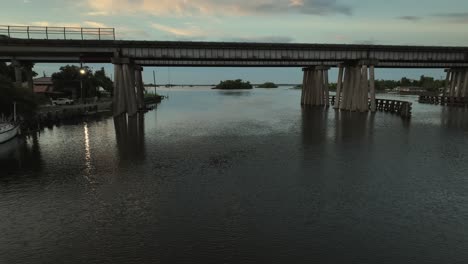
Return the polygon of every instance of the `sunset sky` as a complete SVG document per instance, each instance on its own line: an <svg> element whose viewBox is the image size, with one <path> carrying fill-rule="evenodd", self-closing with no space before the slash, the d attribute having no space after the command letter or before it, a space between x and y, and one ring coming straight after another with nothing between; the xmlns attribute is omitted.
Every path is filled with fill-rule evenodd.
<svg viewBox="0 0 468 264"><path fill-rule="evenodd" d="M0 0L2 5L0 24L7 25L74 26L91 27L111 27L116 29L117 39L160 40L239 41L308 43L348 43L467 46L468 41L468 1L458 0L437 1L433 0L418 1L412 0L359 0L241 0L237 1L221 0L84 0L80 1L58 0ZM271 80L278 82L301 82L301 73L298 69L206 68L172 68L171 73L172 83L215 83L222 79L239 77L256 82ZM399 78L405 75L415 78L421 74L430 75L440 79L442 70L379 70L378 78ZM59 65L51 64L47 65L41 64L36 66L36 71L49 74L58 69ZM162 83L167 82L168 68L157 68ZM150 68L145 71L145 81L151 82ZM102 65L89 65L96 69ZM113 68L106 66L109 71Z"/></svg>

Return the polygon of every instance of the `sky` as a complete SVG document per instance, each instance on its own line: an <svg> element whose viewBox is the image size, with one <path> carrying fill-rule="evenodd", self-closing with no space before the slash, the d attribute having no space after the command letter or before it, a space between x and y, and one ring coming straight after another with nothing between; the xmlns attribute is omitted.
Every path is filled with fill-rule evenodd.
<svg viewBox="0 0 468 264"><path fill-rule="evenodd" d="M85 0L78 1L63 0L0 0L1 6L0 25L68 26L81 27L107 27L116 28L116 39L141 40L232 41L311 43L425 45L466 46L468 42L468 1L464 0L280 0ZM159 83L216 83L224 79L240 78L254 82L273 81L281 83L298 83L302 81L301 69L294 68L165 68L145 68L144 76L145 82L152 82L152 71L156 70ZM422 74L439 78L444 74L442 69L433 70L423 69L410 70L394 69L382 69L376 72L379 79L398 79L404 76L417 79ZM58 70L61 65L53 64L38 64L35 68L36 72L50 74ZM111 73L112 67L108 65L87 65L97 70L103 66ZM337 73L332 70L331 79Z"/></svg>

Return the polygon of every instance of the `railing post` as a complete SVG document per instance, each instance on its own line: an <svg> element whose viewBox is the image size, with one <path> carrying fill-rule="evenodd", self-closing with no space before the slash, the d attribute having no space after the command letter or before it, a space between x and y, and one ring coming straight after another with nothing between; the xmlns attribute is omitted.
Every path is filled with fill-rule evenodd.
<svg viewBox="0 0 468 264"><path fill-rule="evenodd" d="M10 35L10 26L7 26L8 33L8 37L12 37Z"/></svg>
<svg viewBox="0 0 468 264"><path fill-rule="evenodd" d="M83 33L83 28L81 28L81 39L84 40Z"/></svg>
<svg viewBox="0 0 468 264"><path fill-rule="evenodd" d="M102 29L98 28L98 37L100 41L101 39L101 30Z"/></svg>
<svg viewBox="0 0 468 264"><path fill-rule="evenodd" d="M46 39L48 39L48 27L47 26L45 27L46 33Z"/></svg>
<svg viewBox="0 0 468 264"><path fill-rule="evenodd" d="M115 40L115 28L111 29L113 30L113 40Z"/></svg>
<svg viewBox="0 0 468 264"><path fill-rule="evenodd" d="M29 26L27 26L27 33L28 39L30 39Z"/></svg>
<svg viewBox="0 0 468 264"><path fill-rule="evenodd" d="M64 32L63 30L64 37L64 40L66 40L66 27L63 28Z"/></svg>

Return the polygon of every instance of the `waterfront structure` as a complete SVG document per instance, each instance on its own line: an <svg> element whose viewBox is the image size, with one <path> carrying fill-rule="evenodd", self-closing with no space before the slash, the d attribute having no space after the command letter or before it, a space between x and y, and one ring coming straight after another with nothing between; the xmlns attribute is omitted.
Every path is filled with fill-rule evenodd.
<svg viewBox="0 0 468 264"><path fill-rule="evenodd" d="M303 67L304 74L301 101L303 105L315 106L319 105L328 106L328 71L330 67L338 67L337 94L335 108L350 111L376 111L375 84L375 68L448 68L447 78L449 85L446 90L452 98L467 96L468 73L468 47L449 47L370 45L306 44L274 43L187 42L175 41L71 40L30 39L21 39L5 38L0 40L0 60L12 62L17 70L17 81L21 81L20 68L23 62L68 62L113 63L115 80L114 115L126 113L133 116L141 107L143 87L141 75L144 66L189 66L198 67L207 66L270 67Z"/></svg>

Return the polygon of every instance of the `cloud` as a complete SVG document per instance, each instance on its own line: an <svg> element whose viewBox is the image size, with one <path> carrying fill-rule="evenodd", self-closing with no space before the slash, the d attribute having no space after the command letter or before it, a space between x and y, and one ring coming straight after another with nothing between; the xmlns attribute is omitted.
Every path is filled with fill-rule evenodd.
<svg viewBox="0 0 468 264"><path fill-rule="evenodd" d="M294 39L290 37L284 36L262 36L258 37L232 37L222 38L222 41L235 42L259 42L278 43L290 43L294 41Z"/></svg>
<svg viewBox="0 0 468 264"><path fill-rule="evenodd" d="M190 24L186 24L187 26L183 28L170 26L165 25L156 23L152 23L150 27L177 37L191 37L189 38L198 37L203 37L207 35L208 34L199 27Z"/></svg>
<svg viewBox="0 0 468 264"><path fill-rule="evenodd" d="M301 13L311 15L319 15L342 14L350 15L352 12L351 7L347 5L339 4L337 0L241 0L237 1L227 0L149 0L87 0L87 4L90 10L87 14L92 15L98 14L105 15L119 14L136 15L147 14L161 16L175 16L208 15L235 16L243 15L272 14Z"/></svg>
<svg viewBox="0 0 468 264"><path fill-rule="evenodd" d="M468 23L468 12L453 12L451 13L442 13L434 14L434 16L448 21L450 22L463 23Z"/></svg>
<svg viewBox="0 0 468 264"><path fill-rule="evenodd" d="M110 27L105 24L99 22L91 21L85 21L83 24L88 27L101 28L108 28Z"/></svg>
<svg viewBox="0 0 468 264"><path fill-rule="evenodd" d="M110 28L107 25L99 22L91 21L85 21L81 23L66 23L58 22L40 21L36 21L31 23L31 25L35 26L44 27L84 27L103 28Z"/></svg>
<svg viewBox="0 0 468 264"><path fill-rule="evenodd" d="M414 21L413 22L421 20L421 17L415 16L401 16L399 17L398 18L398 19L410 21Z"/></svg>

